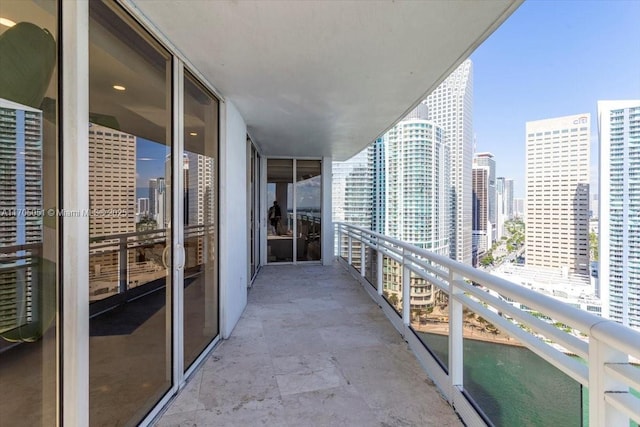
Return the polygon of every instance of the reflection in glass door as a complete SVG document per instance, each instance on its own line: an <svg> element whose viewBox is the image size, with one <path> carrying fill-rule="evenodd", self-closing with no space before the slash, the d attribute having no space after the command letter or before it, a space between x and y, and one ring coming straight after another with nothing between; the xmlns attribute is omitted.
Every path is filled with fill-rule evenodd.
<svg viewBox="0 0 640 427"><path fill-rule="evenodd" d="M57 331L58 296L58 218L48 210L57 207L60 195L58 189L58 74L58 2L51 0L36 1L0 0L0 15L3 21L0 28L0 196L2 202L0 220L0 426L56 426L59 383L57 379L59 335Z"/></svg>
<svg viewBox="0 0 640 427"><path fill-rule="evenodd" d="M170 184L172 178L171 99L171 57L132 20L103 2L91 0L89 31L89 191L91 214L90 220L89 263L90 334L89 345L89 416L91 425L133 425L138 423L172 385L171 328L171 257L170 231L172 203Z"/></svg>
<svg viewBox="0 0 640 427"><path fill-rule="evenodd" d="M183 162L184 190L184 247L185 251L183 312L184 336L184 366L186 371L200 354L218 334L218 311L217 227L218 217L217 210L218 178L218 100L211 95L189 74L185 71L184 86L184 158Z"/></svg>
<svg viewBox="0 0 640 427"><path fill-rule="evenodd" d="M321 160L267 159L267 166L267 258L267 262L288 262L321 261L321 207L322 203L321 178Z"/></svg>
<svg viewBox="0 0 640 427"><path fill-rule="evenodd" d="M301 246L296 252L298 253L297 261L317 261L321 260L321 210L322 201L321 184L321 160L296 160L296 182L295 187L296 199L296 233L299 238L296 243Z"/></svg>

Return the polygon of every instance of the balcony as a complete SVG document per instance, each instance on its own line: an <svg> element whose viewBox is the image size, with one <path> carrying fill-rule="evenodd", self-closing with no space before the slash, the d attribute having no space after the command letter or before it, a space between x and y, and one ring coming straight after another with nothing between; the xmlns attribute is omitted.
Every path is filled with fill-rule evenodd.
<svg viewBox="0 0 640 427"><path fill-rule="evenodd" d="M525 425L584 425L590 419L590 425L634 426L638 419L640 335L636 332L489 275L373 232L341 224L339 228L341 247L341 266L269 266L262 269L250 294L248 306L230 339L223 342L196 372L159 421L160 427L189 423L209 425L243 424L298 425L303 418L310 425L426 425L461 425L460 421L443 399L447 399L467 425L512 425L518 419ZM417 310L413 304L405 309L401 301L411 298L410 276L425 279L441 292L431 300L432 310ZM393 274L382 279L383 266L400 265L400 291L392 291ZM473 278L474 286L464 279Z"/></svg>
<svg viewBox="0 0 640 427"><path fill-rule="evenodd" d="M301 425L302 419L306 425L418 425L458 426L463 425L425 373L401 336L386 319L384 314L347 270L338 265L328 266L268 266L262 268L249 294L248 306L229 340L224 340L196 372L159 421L158 426L192 425Z"/></svg>

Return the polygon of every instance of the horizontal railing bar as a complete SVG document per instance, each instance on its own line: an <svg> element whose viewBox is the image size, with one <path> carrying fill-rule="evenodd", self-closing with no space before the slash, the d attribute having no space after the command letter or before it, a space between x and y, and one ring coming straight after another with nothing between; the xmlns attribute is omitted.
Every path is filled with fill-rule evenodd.
<svg viewBox="0 0 640 427"><path fill-rule="evenodd" d="M609 363L605 365L605 369L607 373L611 375L627 385L635 389L640 392L640 367L636 367L628 363Z"/></svg>
<svg viewBox="0 0 640 427"><path fill-rule="evenodd" d="M605 392L604 398L605 402L623 412L635 422L640 423L640 400L628 392Z"/></svg>
<svg viewBox="0 0 640 427"><path fill-rule="evenodd" d="M442 270L429 264L429 261L421 260L414 257L411 255L406 256L414 263L418 265L429 272L434 274L440 278L447 279L448 277L448 272Z"/></svg>
<svg viewBox="0 0 640 427"><path fill-rule="evenodd" d="M502 318L467 296L463 294L455 294L454 298L475 312L483 316L487 320L507 333L515 337L527 348L581 384L588 386L588 367L584 365L529 334L510 322Z"/></svg>
<svg viewBox="0 0 640 427"><path fill-rule="evenodd" d="M409 270L415 273L420 277L433 284L443 291L448 292L449 288L448 282L437 277L425 275L423 271L409 264L407 267Z"/></svg>
<svg viewBox="0 0 640 427"><path fill-rule="evenodd" d="M533 308L558 321L596 338L609 345L613 346L640 359L640 333L615 322L611 320L607 320L588 312L584 311L542 294L495 276L488 273L460 263L444 256L433 253L393 238L388 237L375 232L370 232L379 238L426 258L456 272L466 278L483 285L509 298L527 306ZM366 230L361 227L350 225L346 226L358 230ZM598 326L593 332L591 329ZM598 333L599 329L604 333Z"/></svg>
<svg viewBox="0 0 640 427"><path fill-rule="evenodd" d="M549 324L522 310L516 308L507 302L499 299L494 296L463 281L456 281L456 286L460 287L490 305L515 318L532 329L548 338L553 338L552 340L584 359L588 359L588 344L574 336L564 332L554 326Z"/></svg>

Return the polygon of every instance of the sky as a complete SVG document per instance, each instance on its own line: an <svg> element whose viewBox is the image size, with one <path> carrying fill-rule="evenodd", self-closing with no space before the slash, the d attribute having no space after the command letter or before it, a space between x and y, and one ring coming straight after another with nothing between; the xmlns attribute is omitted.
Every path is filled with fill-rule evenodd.
<svg viewBox="0 0 640 427"><path fill-rule="evenodd" d="M524 197L525 183L525 123L529 121L591 112L592 128L591 160L592 166L592 191L597 188L598 133L597 124L597 101L611 99L640 99L640 0L586 0L544 1L528 0L472 54L474 78L474 100L473 123L477 152L492 152L496 161L497 175L515 179L514 197Z"/></svg>

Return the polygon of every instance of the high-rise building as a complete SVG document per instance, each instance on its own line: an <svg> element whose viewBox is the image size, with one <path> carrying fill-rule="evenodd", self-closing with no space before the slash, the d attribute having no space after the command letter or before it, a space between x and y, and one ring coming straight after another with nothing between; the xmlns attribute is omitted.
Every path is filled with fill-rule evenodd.
<svg viewBox="0 0 640 427"><path fill-rule="evenodd" d="M154 220L157 213L157 197L158 193L157 184L157 179L149 179L148 189L149 191L149 214Z"/></svg>
<svg viewBox="0 0 640 427"><path fill-rule="evenodd" d="M157 227L161 229L166 227L165 218L168 218L169 216L167 212L166 200L166 183L164 177L158 177L156 181L157 181L156 194L156 219Z"/></svg>
<svg viewBox="0 0 640 427"><path fill-rule="evenodd" d="M421 117L414 112L408 116L413 118L403 120L386 133L386 188L386 222L385 233L390 236L413 244L417 246L442 255L449 256L449 244L450 232L449 209L450 186L449 179L449 157L448 148L444 143L443 131L441 127Z"/></svg>
<svg viewBox="0 0 640 427"><path fill-rule="evenodd" d="M341 162L333 162L332 167L333 182L332 189L332 206L333 210L332 217L334 222L346 222L368 228L372 228L372 212L373 200L372 196L373 180L373 149L369 146L348 160Z"/></svg>
<svg viewBox="0 0 640 427"><path fill-rule="evenodd" d="M452 235L450 247L450 257L458 261L468 264L472 263L472 228L472 196L471 192L472 184L473 132L472 114L473 100L473 85L472 64L471 60L466 60L433 91L426 100L429 115L429 119L443 128L445 135L445 142L449 146L451 159L451 171L450 180L453 193L451 199L452 203L451 207Z"/></svg>
<svg viewBox="0 0 640 427"><path fill-rule="evenodd" d="M138 198L137 201L137 212L141 217L149 215L150 211L150 202L149 198Z"/></svg>
<svg viewBox="0 0 640 427"><path fill-rule="evenodd" d="M385 229L386 192L386 172L385 161L386 157L385 152L386 143L388 133L377 139L374 143L372 148L373 166L373 182L372 195L373 199L372 212L372 220L371 229L379 233L384 233Z"/></svg>
<svg viewBox="0 0 640 427"><path fill-rule="evenodd" d="M505 178L504 181L504 200L503 198L505 216L507 220L514 219L514 196L513 198L514 190L514 183L513 179Z"/></svg>
<svg viewBox="0 0 640 427"><path fill-rule="evenodd" d="M489 214L489 184L490 168L486 166L474 166L472 170L472 198L473 202L472 209L473 213L472 238L472 250L474 261L481 255L487 252L491 244L490 232L491 224L488 218Z"/></svg>
<svg viewBox="0 0 640 427"><path fill-rule="evenodd" d="M132 232L136 231L134 217L136 209L136 136L106 127L91 123L89 129L89 179L90 207L95 211L118 211L120 215L95 215L90 217L90 236L95 237Z"/></svg>
<svg viewBox="0 0 640 427"><path fill-rule="evenodd" d="M572 273L589 275L589 236L590 114L584 114L526 122L526 198L525 205L526 227L526 264L530 266L557 267Z"/></svg>
<svg viewBox="0 0 640 427"><path fill-rule="evenodd" d="M500 240L505 234L505 222L508 218L507 217L507 205L505 195L505 177L496 177L496 225L495 229L496 231L496 240Z"/></svg>
<svg viewBox="0 0 640 427"><path fill-rule="evenodd" d="M485 152L483 153L476 153L473 159L473 167L485 167L489 169L488 182L488 188L487 192L488 208L487 217L488 221L487 230L487 242L489 246L496 240L496 224L497 220L496 193L496 165L493 154Z"/></svg>
<svg viewBox="0 0 640 427"><path fill-rule="evenodd" d="M628 101L598 101L598 115L600 158L600 185L599 194L601 198L599 218L600 246L599 279L604 316L615 320L627 326L640 329L640 100Z"/></svg>
<svg viewBox="0 0 640 427"><path fill-rule="evenodd" d="M514 218L524 218L524 210L525 200L522 198L514 198L513 201L513 212Z"/></svg>

